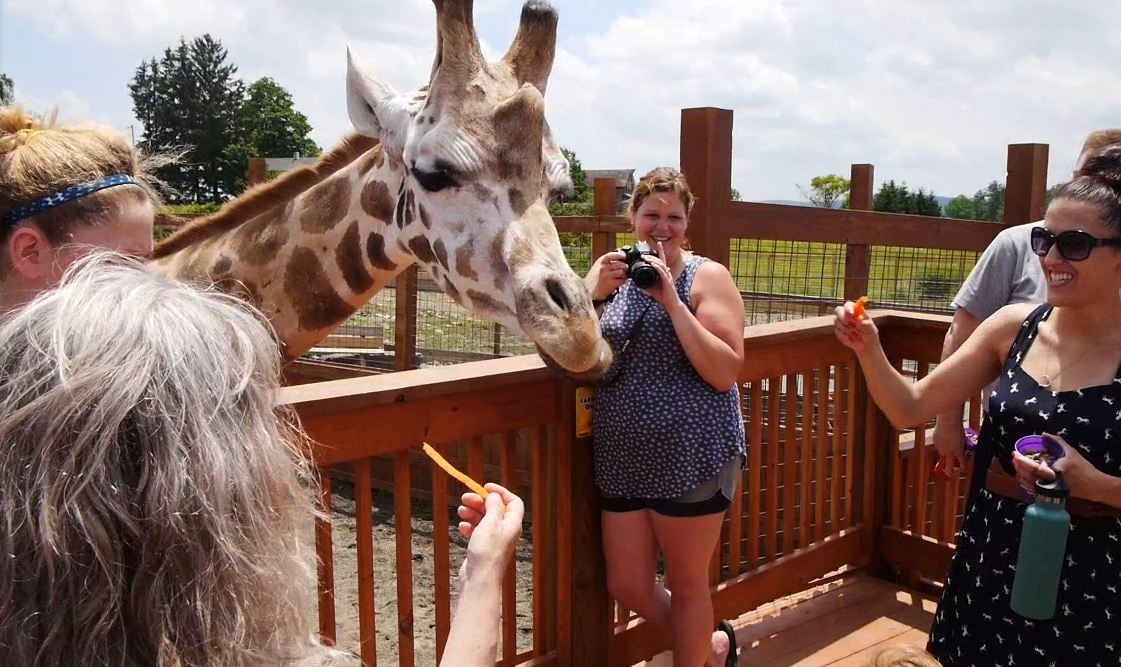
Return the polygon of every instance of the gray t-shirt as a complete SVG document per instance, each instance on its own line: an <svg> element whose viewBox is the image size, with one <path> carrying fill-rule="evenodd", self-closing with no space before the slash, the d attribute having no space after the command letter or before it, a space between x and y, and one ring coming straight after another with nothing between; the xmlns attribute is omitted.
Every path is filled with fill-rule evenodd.
<svg viewBox="0 0 1121 667"><path fill-rule="evenodd" d="M984 251L951 303L952 308L963 308L979 320L985 320L1003 306L1014 303L1041 303L1046 301L1046 283L1039 258L1032 251L1030 245L1031 228L1043 224L1040 221L1006 228L999 233Z"/></svg>

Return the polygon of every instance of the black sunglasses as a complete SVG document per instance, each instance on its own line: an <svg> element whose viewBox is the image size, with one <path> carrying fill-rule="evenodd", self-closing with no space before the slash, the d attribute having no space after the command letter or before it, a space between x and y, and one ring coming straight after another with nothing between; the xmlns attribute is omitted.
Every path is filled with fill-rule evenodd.
<svg viewBox="0 0 1121 667"><path fill-rule="evenodd" d="M1100 239L1080 230L1068 230L1055 235L1043 227L1033 227L1031 231L1031 247L1033 252L1040 257L1045 257L1053 245L1057 246L1059 254L1064 258L1070 261L1081 261L1087 259L1094 248L1098 246L1121 246L1121 238L1110 238Z"/></svg>

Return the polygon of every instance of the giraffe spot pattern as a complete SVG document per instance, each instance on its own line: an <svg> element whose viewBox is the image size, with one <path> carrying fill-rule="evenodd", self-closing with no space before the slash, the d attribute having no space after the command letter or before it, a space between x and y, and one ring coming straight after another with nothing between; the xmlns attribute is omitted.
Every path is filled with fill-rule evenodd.
<svg viewBox="0 0 1121 667"><path fill-rule="evenodd" d="M437 261L443 269L447 270L449 269L448 254L444 243L442 239L437 239L437 241L432 245Z"/></svg>
<svg viewBox="0 0 1121 667"><path fill-rule="evenodd" d="M416 236L408 241L408 246L412 254L419 261L426 264L433 264L435 261L435 256L431 245L426 237L422 236Z"/></svg>
<svg viewBox="0 0 1121 667"><path fill-rule="evenodd" d="M306 233L323 233L335 227L345 216L349 207L351 187L346 173L342 172L331 177L311 189L304 199L301 207L300 218L301 229Z"/></svg>
<svg viewBox="0 0 1121 667"><path fill-rule="evenodd" d="M418 212L419 217L421 222L426 229L431 229L432 225L426 209L422 204L417 206Z"/></svg>
<svg viewBox="0 0 1121 667"><path fill-rule="evenodd" d="M445 293L457 303L463 305L462 296L458 290L450 280L445 279L443 283L443 289Z"/></svg>
<svg viewBox="0 0 1121 667"><path fill-rule="evenodd" d="M493 277L495 288L501 291L505 289L509 272L509 268L503 255L503 238L501 235L495 237L491 245L489 256L491 267L491 273Z"/></svg>
<svg viewBox="0 0 1121 667"><path fill-rule="evenodd" d="M363 176L371 170L380 166L383 160L381 155L382 149L379 145L367 153L363 158L359 165L359 175Z"/></svg>
<svg viewBox="0 0 1121 667"><path fill-rule="evenodd" d="M362 210L379 221L388 222L392 219L394 208L393 198L385 184L378 181L371 180L365 184L360 195L360 203Z"/></svg>
<svg viewBox="0 0 1121 667"><path fill-rule="evenodd" d="M398 266L392 261L388 257L385 250L385 240L383 236L375 232L370 234L366 243L366 253L371 263L376 269L380 269L386 271L394 271Z"/></svg>
<svg viewBox="0 0 1121 667"><path fill-rule="evenodd" d="M404 189L406 188L403 180L399 190L398 195L394 210L393 219L398 228L404 228L405 224L405 209L408 203L407 200L408 190Z"/></svg>
<svg viewBox="0 0 1121 667"><path fill-rule="evenodd" d="M522 192L515 188L509 188L508 193L509 204L515 215L520 217L527 210L528 206L526 199Z"/></svg>
<svg viewBox="0 0 1121 667"><path fill-rule="evenodd" d="M293 304L296 312L300 329L306 331L314 331L324 329L338 323L356 310L340 297L325 272L315 252L307 248L298 247L294 250L285 267L284 290L289 302Z"/></svg>
<svg viewBox="0 0 1121 667"><path fill-rule="evenodd" d="M464 244L457 249L455 259L455 272L459 275L471 280L478 281L478 275L471 264L473 255L470 244Z"/></svg>
<svg viewBox="0 0 1121 667"><path fill-rule="evenodd" d="M371 288L374 282L373 278L367 270L363 262L361 242L357 221L353 221L348 227L336 249L336 261L349 288L356 294L364 293Z"/></svg>
<svg viewBox="0 0 1121 667"><path fill-rule="evenodd" d="M257 217L237 229L238 240L235 247L236 254L242 261L252 266L260 266L273 261L288 241L290 235L289 228L282 220L289 219L295 205L290 201L279 219L266 214Z"/></svg>
<svg viewBox="0 0 1121 667"><path fill-rule="evenodd" d="M212 277L216 281L229 276L233 264L232 259L227 256L221 256L219 260L213 265L210 272Z"/></svg>
<svg viewBox="0 0 1121 667"><path fill-rule="evenodd" d="M478 309L485 312L512 313L511 309L506 306L489 295L473 289L468 289L467 295L473 305Z"/></svg>

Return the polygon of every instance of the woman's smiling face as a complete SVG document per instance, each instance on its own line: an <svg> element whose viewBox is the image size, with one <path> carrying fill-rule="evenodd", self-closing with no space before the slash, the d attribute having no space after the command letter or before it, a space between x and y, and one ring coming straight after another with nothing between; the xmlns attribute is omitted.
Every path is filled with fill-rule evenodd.
<svg viewBox="0 0 1121 667"><path fill-rule="evenodd" d="M680 251L688 224L687 214L684 203L677 195L671 192L652 192L642 203L634 215L633 222L637 239L648 243L652 249L657 249L657 244L661 243L667 255L664 259L674 258Z"/></svg>
<svg viewBox="0 0 1121 667"><path fill-rule="evenodd" d="M1072 261L1064 258L1059 251L1057 245L1053 245L1045 256L1040 258L1048 290L1048 302L1054 305L1070 305L1093 302L1109 291L1118 289L1118 264L1117 251L1111 247L1095 247L1084 261ZM1044 227L1053 234L1057 235L1065 231L1080 230L1100 239L1117 236L1112 229L1103 221L1101 208L1088 202L1058 199L1047 209Z"/></svg>

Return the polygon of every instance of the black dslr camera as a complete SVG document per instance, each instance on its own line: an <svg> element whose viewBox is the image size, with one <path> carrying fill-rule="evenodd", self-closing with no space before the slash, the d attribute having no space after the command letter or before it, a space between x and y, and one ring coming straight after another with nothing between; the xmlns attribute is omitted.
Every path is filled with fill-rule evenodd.
<svg viewBox="0 0 1121 667"><path fill-rule="evenodd" d="M639 242L632 246L625 246L618 249L624 254L624 259L627 265L627 275L631 278L635 285L641 288L651 288L659 282L659 275L657 269L644 259L645 256L657 256L657 252L650 250L646 243Z"/></svg>

